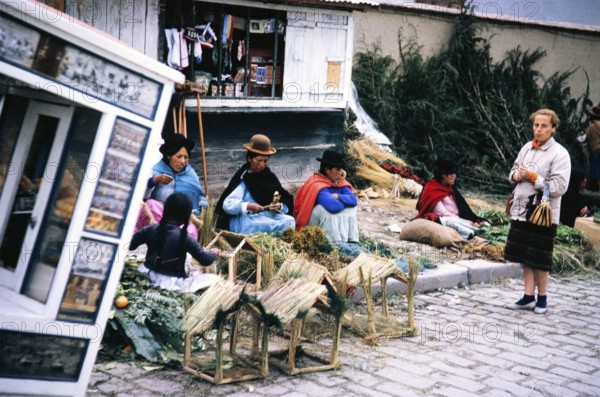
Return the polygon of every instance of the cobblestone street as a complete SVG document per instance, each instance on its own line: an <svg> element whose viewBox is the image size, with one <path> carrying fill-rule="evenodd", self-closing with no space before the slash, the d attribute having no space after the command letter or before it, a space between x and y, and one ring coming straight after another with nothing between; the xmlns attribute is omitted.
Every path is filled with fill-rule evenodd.
<svg viewBox="0 0 600 397"><path fill-rule="evenodd" d="M216 386L176 369L145 370L138 364L119 363L108 371L103 363L96 364L88 390L88 396L389 396L595 396L600 393L600 280L551 280L548 294L549 310L544 316L528 312L516 312L503 308L507 303L515 301L522 295L522 282L511 279L499 283L456 288L417 294L415 298L416 320L420 335L413 337L380 340L380 347L370 347L344 329L340 349L341 370L288 377L272 367L266 379Z"/></svg>

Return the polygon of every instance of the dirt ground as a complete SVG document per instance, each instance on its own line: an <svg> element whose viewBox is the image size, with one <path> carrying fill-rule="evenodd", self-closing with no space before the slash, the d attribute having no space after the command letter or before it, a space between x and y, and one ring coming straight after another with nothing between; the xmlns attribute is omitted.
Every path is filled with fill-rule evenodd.
<svg viewBox="0 0 600 397"><path fill-rule="evenodd" d="M359 204L358 215L359 229L360 233L374 240L383 242L391 247L396 248L406 244L398 238L400 232L394 232L390 231L389 226L394 225L400 228L413 219L417 215L416 204L417 199L403 198L399 199L383 198L375 198L373 199L361 199ZM475 211L482 209L488 209L503 210L502 197L479 195L468 195L466 198L471 207Z"/></svg>

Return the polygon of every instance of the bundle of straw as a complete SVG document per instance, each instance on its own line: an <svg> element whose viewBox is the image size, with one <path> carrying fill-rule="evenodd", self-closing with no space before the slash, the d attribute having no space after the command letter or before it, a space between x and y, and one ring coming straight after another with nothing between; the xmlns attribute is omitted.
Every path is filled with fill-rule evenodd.
<svg viewBox="0 0 600 397"><path fill-rule="evenodd" d="M273 280L275 282L282 284L286 283L289 279L302 279L319 284L320 284L324 277L328 272L325 268L303 256L297 256L293 257L286 259L278 271Z"/></svg>
<svg viewBox="0 0 600 397"><path fill-rule="evenodd" d="M335 272L333 276L336 281L344 281L349 285L356 286L361 284L361 270L363 275L369 275L369 278L374 281L384 278L396 273L398 269L393 260L362 252L357 258L345 267Z"/></svg>
<svg viewBox="0 0 600 397"><path fill-rule="evenodd" d="M244 286L244 284L234 283L223 278L218 279L220 280L215 281L187 311L181 323L181 327L185 333L201 334L211 328L218 312L228 310L236 304L240 299Z"/></svg>
<svg viewBox="0 0 600 397"><path fill-rule="evenodd" d="M376 144L367 138L348 142L348 153L359 162L356 168L356 176L371 182L372 185L391 192L393 197L398 197L402 194L407 194L414 197L420 193L419 189L420 185L410 179L401 178L394 183L394 174L383 169L378 163L388 161L401 166L407 166L403 160L394 155L383 150Z"/></svg>
<svg viewBox="0 0 600 397"><path fill-rule="evenodd" d="M275 269L279 268L285 259L294 253L292 246L288 243L279 238L269 234L263 233L252 233L249 237L255 245L261 248L264 253L272 253L275 264Z"/></svg>
<svg viewBox="0 0 600 397"><path fill-rule="evenodd" d="M301 279L293 279L283 284L273 283L265 290L257 294L257 298L261 303L266 313L276 316L282 324L287 324L296 318L303 312L307 312L316 302L319 296L325 294L327 290L325 286Z"/></svg>

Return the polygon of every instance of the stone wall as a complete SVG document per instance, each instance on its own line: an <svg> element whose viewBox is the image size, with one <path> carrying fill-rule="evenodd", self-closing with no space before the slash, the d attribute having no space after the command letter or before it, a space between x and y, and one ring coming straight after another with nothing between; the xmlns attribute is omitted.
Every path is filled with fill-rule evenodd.
<svg viewBox="0 0 600 397"><path fill-rule="evenodd" d="M578 69L570 78L571 94L576 97L583 93L587 84L586 71L590 81L590 96L594 104L600 102L600 27L578 26L570 24L544 23L534 21L522 22L506 17L490 17L478 16L477 25L480 29L479 34L490 41L492 55L496 61L503 59L506 52L519 46L523 49L544 49L548 53L535 67L547 78L554 73ZM398 61L399 57L398 35L400 31L405 39L414 38L422 48L422 55L431 56L448 44L458 11L434 6L419 4L418 8L408 5L354 13L355 21L354 54L371 49L374 42L380 41L384 54L389 55Z"/></svg>

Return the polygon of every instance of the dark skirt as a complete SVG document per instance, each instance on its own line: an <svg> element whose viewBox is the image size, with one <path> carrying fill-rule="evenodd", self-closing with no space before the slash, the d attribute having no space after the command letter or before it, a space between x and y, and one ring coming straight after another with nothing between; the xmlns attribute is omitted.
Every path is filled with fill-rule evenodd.
<svg viewBox="0 0 600 397"><path fill-rule="evenodd" d="M523 221L512 221L507 240L504 253L504 257L507 261L516 262L536 270L551 271L553 262L552 256L557 229L557 224L550 227L542 227Z"/></svg>

